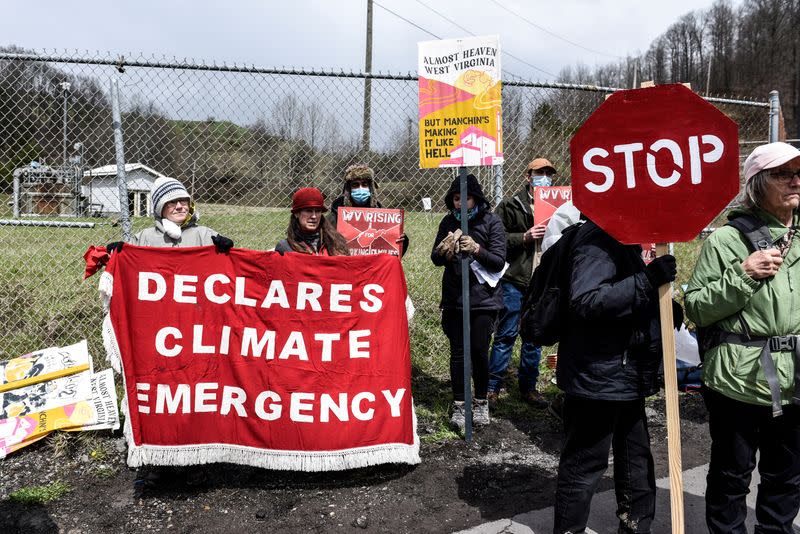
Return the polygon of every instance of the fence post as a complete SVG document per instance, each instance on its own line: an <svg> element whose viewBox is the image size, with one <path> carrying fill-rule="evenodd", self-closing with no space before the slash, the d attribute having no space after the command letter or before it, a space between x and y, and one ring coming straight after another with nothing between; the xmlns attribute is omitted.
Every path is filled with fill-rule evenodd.
<svg viewBox="0 0 800 534"><path fill-rule="evenodd" d="M503 197L503 165L494 165L494 205L495 207L502 201Z"/></svg>
<svg viewBox="0 0 800 534"><path fill-rule="evenodd" d="M367 17L365 67L363 116L362 125L362 150L364 155L362 159L365 163L370 149L371 108L371 79L369 76L372 70L372 34L373 26L372 22L373 8L373 4L372 0L367 0Z"/></svg>
<svg viewBox="0 0 800 534"><path fill-rule="evenodd" d="M769 117L769 142L776 142L779 140L780 130L780 115L781 111L780 108L779 93L776 89L769 93L769 102L770 106Z"/></svg>
<svg viewBox="0 0 800 534"><path fill-rule="evenodd" d="M21 199L20 194L20 172L17 168L13 173L13 189L12 202L13 218L18 219L20 216L20 203Z"/></svg>
<svg viewBox="0 0 800 534"><path fill-rule="evenodd" d="M111 86L112 112L112 122L114 133L114 137L117 168L117 180L120 210L120 217L123 233L123 241L130 242L132 235L128 199L128 193L125 169L124 148L118 85L117 79L111 79Z"/></svg>

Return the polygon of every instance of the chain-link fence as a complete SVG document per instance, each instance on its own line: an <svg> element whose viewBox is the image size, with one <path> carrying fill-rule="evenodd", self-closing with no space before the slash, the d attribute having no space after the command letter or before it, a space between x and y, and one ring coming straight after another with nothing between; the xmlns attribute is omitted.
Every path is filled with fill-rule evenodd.
<svg viewBox="0 0 800 534"><path fill-rule="evenodd" d="M360 160L374 167L383 206L406 209L410 249L403 261L410 293L417 310L412 330L412 353L417 368L433 375L446 375L448 347L439 325L440 271L429 262L430 248L444 207L442 197L454 174L453 170L418 170L417 77L313 72L120 57L88 57L6 52L0 54L0 297L1 358L86 337L96 358L103 351L99 337L101 312L94 280L82 283L83 253L89 245L120 240L119 210L126 200L133 215L133 231L152 225L148 193L154 179L162 174L182 180L198 203L202 223L230 237L241 247L269 250L286 234L291 193L303 185L319 186L331 200L341 193L343 169ZM502 168L473 169L489 196L510 195L522 186L522 175L528 161L537 155L549 158L559 170L557 184L569 184L569 139L613 88L510 82L503 87L503 134L506 163ZM768 138L768 103L711 98L720 109L739 123L742 155ZM121 101L128 194L121 205L116 184L116 163L109 87L112 79L118 80ZM365 121L364 96L365 79L371 79L371 101ZM433 199L433 212L423 211L422 197Z"/></svg>

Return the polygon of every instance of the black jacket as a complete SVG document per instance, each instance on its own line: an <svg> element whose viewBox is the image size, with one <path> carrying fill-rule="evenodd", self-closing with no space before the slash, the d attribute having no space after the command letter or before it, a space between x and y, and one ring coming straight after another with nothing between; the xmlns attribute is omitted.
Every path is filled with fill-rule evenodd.
<svg viewBox="0 0 800 534"><path fill-rule="evenodd" d="M480 246L480 250L473 260L479 262L487 271L496 272L501 271L505 263L506 239L502 223L498 217L492 213L478 182L472 174L468 176L468 194L473 196L477 205L481 206L480 212L468 224L468 233ZM450 261L435 252L436 247L449 234L462 226L452 213L444 217L440 223L430 258L435 265L445 267L442 277L442 294L440 309L463 309L461 295L461 264L459 256ZM470 298L470 309L489 310L498 310L503 308L503 298L500 284L493 288L486 283L480 284L470 268L469 276ZM451 210L453 207L453 197L459 190L459 180L455 179L445 197L445 203Z"/></svg>
<svg viewBox="0 0 800 534"><path fill-rule="evenodd" d="M570 292L570 322L560 340L557 373L558 386L567 393L589 398L608 400L632 400L655 394L661 386L658 377L661 356L661 339L657 288L652 287L645 274L645 266L641 256L641 247L637 245L622 245L589 220L578 230L571 263Z"/></svg>

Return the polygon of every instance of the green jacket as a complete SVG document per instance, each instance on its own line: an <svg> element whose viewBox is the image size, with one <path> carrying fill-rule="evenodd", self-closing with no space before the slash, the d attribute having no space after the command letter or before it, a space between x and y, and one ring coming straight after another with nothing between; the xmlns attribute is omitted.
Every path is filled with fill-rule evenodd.
<svg viewBox="0 0 800 534"><path fill-rule="evenodd" d="M751 253L747 238L733 227L725 226L712 233L704 244L684 298L687 316L700 327L715 325L723 330L740 334L744 333L737 316L740 310L752 336L800 335L800 235L795 235L793 242L777 274L769 279L755 280L743 272L741 264ZM760 348L724 343L709 350L704 356L703 379L707 386L733 399L752 404L771 405L770 391L759 362ZM772 352L779 379L783 404L789 404L794 387L794 361L792 352ZM768 224L773 240L787 234L788 229L769 213L757 209L752 211L735 209L730 216L748 212L754 213ZM796 210L793 225L800 223L800 216Z"/></svg>
<svg viewBox="0 0 800 534"><path fill-rule="evenodd" d="M530 197L527 187L516 194L501 201L494 211L502 221L507 236L506 260L510 265L502 279L505 282L509 282L524 290L528 285L531 277L534 264L538 265L538 260L541 255L541 238L527 245L523 244L523 234L533 226L533 214Z"/></svg>

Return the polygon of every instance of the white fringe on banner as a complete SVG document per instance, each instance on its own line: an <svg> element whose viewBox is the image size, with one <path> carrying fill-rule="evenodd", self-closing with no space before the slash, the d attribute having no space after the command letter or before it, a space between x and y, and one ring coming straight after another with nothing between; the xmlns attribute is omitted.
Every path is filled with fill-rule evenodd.
<svg viewBox="0 0 800 534"><path fill-rule="evenodd" d="M104 270L101 274L98 286L99 291L103 305L103 309L106 314L109 310L110 302L113 291L113 276Z"/></svg>
<svg viewBox="0 0 800 534"><path fill-rule="evenodd" d="M420 444L417 432L417 421L412 399L413 444L392 443L332 451L310 451L274 450L238 445L217 443L174 446L134 445L126 397L123 410L126 416L124 428L124 433L128 447L128 466L133 467L149 465L186 466L221 462L238 464L275 470L291 470L312 472L345 470L389 463L420 464L419 450Z"/></svg>
<svg viewBox="0 0 800 534"><path fill-rule="evenodd" d="M106 359L117 373L122 373L122 361L113 326L110 316L110 303L113 291L113 276L103 270L101 275L98 287L101 298L103 304L104 316L102 327L102 335L104 347L106 351Z"/></svg>

